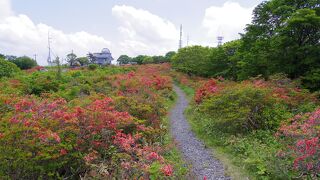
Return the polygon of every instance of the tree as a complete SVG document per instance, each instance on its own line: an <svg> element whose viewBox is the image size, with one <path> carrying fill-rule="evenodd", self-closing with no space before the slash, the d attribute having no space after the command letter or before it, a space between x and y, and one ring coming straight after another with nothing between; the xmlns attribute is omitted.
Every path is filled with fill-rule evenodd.
<svg viewBox="0 0 320 180"><path fill-rule="evenodd" d="M174 68L183 72L190 74L192 74L204 76L208 76L212 75L212 71L211 70L212 66L210 58L212 51L213 50L208 47L196 46L190 46L192 47L188 47L180 49L177 54L173 57L172 64Z"/></svg>
<svg viewBox="0 0 320 180"><path fill-rule="evenodd" d="M57 80L61 80L62 78L62 71L60 59L59 57L56 57L55 62L57 66L57 71L56 76Z"/></svg>
<svg viewBox="0 0 320 180"><path fill-rule="evenodd" d="M11 61L16 59L18 57L11 55L6 55L4 59Z"/></svg>
<svg viewBox="0 0 320 180"><path fill-rule="evenodd" d="M142 64L151 64L155 61L154 60L153 58L149 56L145 56L142 62Z"/></svg>
<svg viewBox="0 0 320 180"><path fill-rule="evenodd" d="M153 61L152 63L156 63L157 64L167 62L165 57L163 56L154 56L152 57Z"/></svg>
<svg viewBox="0 0 320 180"><path fill-rule="evenodd" d="M84 66L89 64L89 59L86 57L78 57L80 58L76 58L76 61L80 63L81 66Z"/></svg>
<svg viewBox="0 0 320 180"><path fill-rule="evenodd" d="M243 46L241 49L242 59L242 69L241 73L242 79L261 74L266 78L270 75L276 73L286 73L292 78L296 78L308 72L314 66L319 66L319 54L320 50L319 43L320 22L319 15L319 0L270 0L272 1L263 2L255 8L252 24L248 25L242 39L244 41Z"/></svg>
<svg viewBox="0 0 320 180"><path fill-rule="evenodd" d="M15 64L5 60L2 58L0 58L0 78L5 77L10 77L14 75L15 73L19 71L19 69Z"/></svg>
<svg viewBox="0 0 320 180"><path fill-rule="evenodd" d="M137 62L135 63L142 65L140 64L144 64L143 63L144 58L148 57L144 55L140 55L132 59L132 62Z"/></svg>
<svg viewBox="0 0 320 180"><path fill-rule="evenodd" d="M175 54L176 56L176 52L174 51L169 51L171 52L166 53L165 57L167 62L170 62L172 59Z"/></svg>
<svg viewBox="0 0 320 180"><path fill-rule="evenodd" d="M125 64L129 64L132 60L132 58L126 55L121 55L117 60L117 62L121 65Z"/></svg>
<svg viewBox="0 0 320 180"><path fill-rule="evenodd" d="M223 45L216 48L212 48L210 59L211 63L207 65L211 65L210 72L210 76L215 77L221 76L228 79L237 80L238 66L239 59L238 54L238 50L242 43L242 41L240 40L236 40L234 41L228 42Z"/></svg>
<svg viewBox="0 0 320 180"><path fill-rule="evenodd" d="M8 60L11 62L17 65L20 69L24 70L33 68L33 67L37 66L37 62L29 57L25 56L23 56L12 60Z"/></svg>
<svg viewBox="0 0 320 180"><path fill-rule="evenodd" d="M66 59L70 66L75 66L77 61L76 59L77 59L76 53L75 55L72 51L72 53L68 54Z"/></svg>
<svg viewBox="0 0 320 180"><path fill-rule="evenodd" d="M5 55L4 54L0 54L0 58L3 59L5 59Z"/></svg>
<svg viewBox="0 0 320 180"><path fill-rule="evenodd" d="M87 58L88 56L89 63L93 64L96 63L96 60L93 54L92 53L88 53Z"/></svg>

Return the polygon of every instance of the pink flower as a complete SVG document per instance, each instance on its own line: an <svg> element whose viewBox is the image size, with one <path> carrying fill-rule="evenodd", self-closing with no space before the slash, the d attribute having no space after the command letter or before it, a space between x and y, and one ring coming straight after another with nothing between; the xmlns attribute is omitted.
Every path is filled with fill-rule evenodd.
<svg viewBox="0 0 320 180"><path fill-rule="evenodd" d="M51 135L54 140L59 143L61 142L61 139L57 133L52 133Z"/></svg>
<svg viewBox="0 0 320 180"><path fill-rule="evenodd" d="M160 158L160 156L155 152L151 152L147 157L148 160L159 160Z"/></svg>
<svg viewBox="0 0 320 180"><path fill-rule="evenodd" d="M173 170L172 166L168 164L168 165L163 166L161 170L164 174L166 176L172 176L173 174Z"/></svg>
<svg viewBox="0 0 320 180"><path fill-rule="evenodd" d="M62 155L62 156L67 154L68 153L67 150L63 149L60 150L60 155Z"/></svg>
<svg viewBox="0 0 320 180"><path fill-rule="evenodd" d="M99 154L95 151L93 152L92 152L88 154L84 157L84 160L88 163L89 163L97 159L97 154Z"/></svg>
<svg viewBox="0 0 320 180"><path fill-rule="evenodd" d="M129 162L122 162L121 165L121 167L128 170L128 168L129 170L131 166Z"/></svg>

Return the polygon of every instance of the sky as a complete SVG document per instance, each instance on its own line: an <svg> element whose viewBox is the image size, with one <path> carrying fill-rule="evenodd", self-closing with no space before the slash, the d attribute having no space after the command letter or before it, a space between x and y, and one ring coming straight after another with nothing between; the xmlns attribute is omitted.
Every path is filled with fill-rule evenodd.
<svg viewBox="0 0 320 180"><path fill-rule="evenodd" d="M48 53L48 31L50 35L53 54L63 59L69 53L73 51L77 56L85 56L89 52L99 52L104 48L109 48L115 60L124 53L130 56L145 55L163 55L169 51L177 51L179 40L180 23L183 25L183 46L192 45L217 46L217 36L223 36L225 42L239 38L246 24L251 23L252 11L255 6L262 2L262 0L213 0L108 0L19 0L0 0L0 54L21 56L26 55L32 57L36 54L38 64L46 65Z"/></svg>

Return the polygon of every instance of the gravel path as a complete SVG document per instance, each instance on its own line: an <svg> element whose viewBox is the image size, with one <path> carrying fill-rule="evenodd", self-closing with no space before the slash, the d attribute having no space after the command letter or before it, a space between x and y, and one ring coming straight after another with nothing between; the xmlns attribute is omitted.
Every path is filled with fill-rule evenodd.
<svg viewBox="0 0 320 180"><path fill-rule="evenodd" d="M225 177L223 165L216 159L214 158L211 150L205 148L204 144L200 140L199 141L191 130L189 125L184 115L184 112L189 103L184 93L179 87L175 86L174 85L174 89L178 96L178 100L176 105L172 111L170 115L171 127L171 133L174 139L177 143L179 148L187 162L190 163L194 174L195 174L196 179L203 180L205 176L208 180L225 179L230 179L229 177Z"/></svg>

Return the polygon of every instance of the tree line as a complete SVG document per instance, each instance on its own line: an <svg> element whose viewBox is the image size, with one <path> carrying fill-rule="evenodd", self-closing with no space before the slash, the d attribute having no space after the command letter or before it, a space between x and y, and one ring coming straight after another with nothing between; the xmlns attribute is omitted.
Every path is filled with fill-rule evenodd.
<svg viewBox="0 0 320 180"><path fill-rule="evenodd" d="M254 10L252 23L247 25L244 32L239 40L228 42L221 46L212 48L197 46L188 47L180 49L176 55L171 60L174 68L185 73L209 77L213 77L222 76L229 79L239 81L247 79L251 77L261 76L266 79L275 74L279 73L286 74L289 78L296 79L300 79L305 87L315 91L320 89L320 5L319 0L273 0L260 3Z"/></svg>
<svg viewBox="0 0 320 180"><path fill-rule="evenodd" d="M145 64L157 64L169 62L176 53L177 52L171 51L162 56L153 56L141 55L134 57L130 57L127 55L121 55L117 60L117 61L119 65L134 64L140 64L138 65Z"/></svg>

